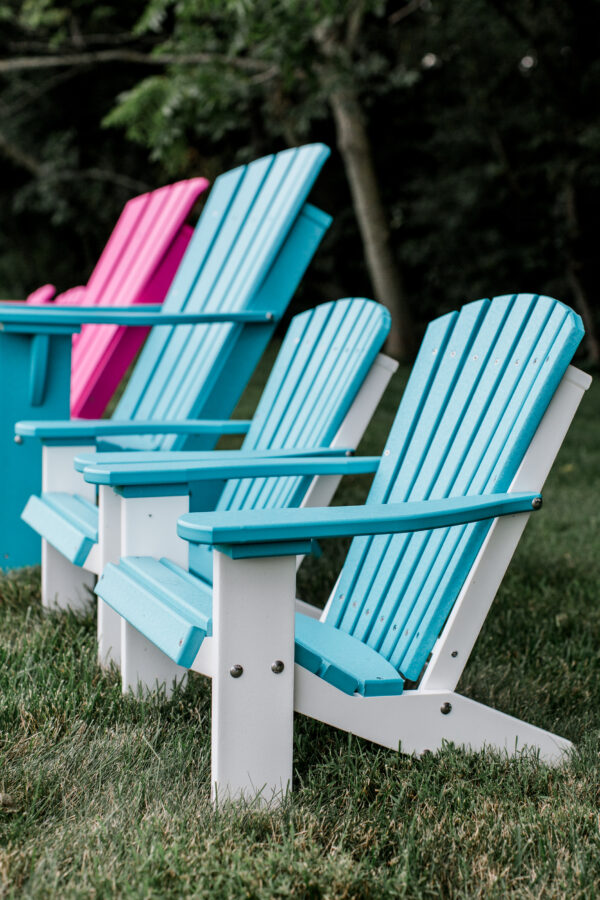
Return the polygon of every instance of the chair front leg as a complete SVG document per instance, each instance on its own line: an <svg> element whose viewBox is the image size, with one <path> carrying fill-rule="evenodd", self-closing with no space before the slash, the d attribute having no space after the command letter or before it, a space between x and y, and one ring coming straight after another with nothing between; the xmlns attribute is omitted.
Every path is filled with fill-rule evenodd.
<svg viewBox="0 0 600 900"><path fill-rule="evenodd" d="M277 805L291 788L293 755L294 622L296 561L294 556L257 559L234 560L214 549L213 617L214 662L212 692L212 797L215 804L242 799L264 805Z"/></svg>
<svg viewBox="0 0 600 900"><path fill-rule="evenodd" d="M179 565L187 567L188 544L176 536L176 523L178 518L189 510L188 496L155 498L123 498L121 505L121 556L142 556L167 557ZM137 696L146 694L158 688L164 688L167 698L172 692L174 683L183 684L188 671L175 663L124 619L121 619L121 669L123 694L131 690Z"/></svg>
<svg viewBox="0 0 600 900"><path fill-rule="evenodd" d="M56 610L70 608L77 611L89 609L93 599L92 590L96 579L93 573L73 564L43 538L42 543L42 573L41 586L42 606L48 609ZM82 475L75 470L73 463L75 456L80 453L90 452L95 449L93 445L73 446L60 446L44 445L42 451L42 491L75 493L93 502L95 498L95 486L85 482Z"/></svg>
<svg viewBox="0 0 600 900"><path fill-rule="evenodd" d="M102 485L98 489L99 521L99 572L101 573L108 563L118 563L121 553L121 498L110 486ZM97 603L97 622L98 662L101 667L108 667L111 663L119 667L121 663L121 617L98 596Z"/></svg>

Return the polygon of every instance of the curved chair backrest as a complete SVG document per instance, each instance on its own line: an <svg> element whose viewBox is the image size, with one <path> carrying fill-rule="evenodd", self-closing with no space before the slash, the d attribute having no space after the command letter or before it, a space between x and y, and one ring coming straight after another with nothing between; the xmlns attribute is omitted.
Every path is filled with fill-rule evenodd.
<svg viewBox="0 0 600 900"><path fill-rule="evenodd" d="M127 203L85 287L73 289L55 298L57 304L96 306L121 306L140 303L160 303L164 298L191 237L192 229L185 221L198 197L209 185L205 178L194 178L160 188L134 198ZM108 325L85 324L73 342L71 381L71 412L72 416L96 418L100 416L148 333L148 329Z"/></svg>
<svg viewBox="0 0 600 900"><path fill-rule="evenodd" d="M567 307L548 297L524 294L479 301L434 321L428 328L366 504L495 493L508 490L534 433L583 334L581 319ZM377 650L409 681L416 681L491 525L490 520L474 524L408 534L354 539L326 620Z"/></svg>
<svg viewBox="0 0 600 900"><path fill-rule="evenodd" d="M255 450L329 446L348 411L349 407L389 332L391 318L384 306L362 298L348 298L324 304L294 317L252 420L252 424L243 444L243 450ZM229 481L218 504L218 509L279 508L299 505L312 479L308 477L280 477Z"/></svg>
<svg viewBox="0 0 600 900"><path fill-rule="evenodd" d="M145 419L228 418L268 342L278 317L283 313L331 218L304 201L330 150L323 145L317 144L284 151L261 159L220 176L215 183L193 237L163 305L164 311L211 312L270 310L274 318L260 325L220 324L157 328L150 335L115 414L115 418ZM197 439L169 435L150 437L134 445L148 449L211 448L216 437Z"/></svg>

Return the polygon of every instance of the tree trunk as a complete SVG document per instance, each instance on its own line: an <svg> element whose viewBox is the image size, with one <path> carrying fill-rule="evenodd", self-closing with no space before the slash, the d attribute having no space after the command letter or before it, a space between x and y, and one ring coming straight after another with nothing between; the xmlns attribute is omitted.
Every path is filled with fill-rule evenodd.
<svg viewBox="0 0 600 900"><path fill-rule="evenodd" d="M359 102L352 89L337 87L330 92L329 99L335 121L338 147L343 160L351 191L354 206L364 246L367 266L377 300L386 306L392 315L392 326L387 346L390 353L403 360L411 357L414 346L413 324L404 294L399 270L390 248L388 228L373 163L370 144Z"/></svg>

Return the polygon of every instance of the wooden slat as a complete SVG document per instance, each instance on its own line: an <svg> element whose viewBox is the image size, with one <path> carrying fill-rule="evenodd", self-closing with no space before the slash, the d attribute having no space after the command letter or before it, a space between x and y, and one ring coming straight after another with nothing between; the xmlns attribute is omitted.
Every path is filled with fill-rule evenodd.
<svg viewBox="0 0 600 900"><path fill-rule="evenodd" d="M450 330L449 341L444 353L438 346L427 347L428 353L418 356L415 366L418 383L431 383L429 391L419 403L417 420L413 423L404 413L404 397L387 443L381 470L375 479L367 502L400 502L406 500L426 456L431 431L436 429L445 410L456 379L485 309L485 303L481 301L463 308L458 316L447 320L445 324ZM345 599L344 615L337 624L344 629L351 632L361 611L363 598L368 597L373 582L379 571L380 562L392 538L385 536L360 546L358 559L354 558L352 570L345 571L340 583L338 597ZM407 428L413 428L407 443ZM371 611L371 606L367 603L365 610ZM435 373L431 381L430 369Z"/></svg>
<svg viewBox="0 0 600 900"><path fill-rule="evenodd" d="M302 148L278 154L273 160L234 240L227 253L226 263L210 292L210 307L229 310L254 307L257 291L265 277L284 235L290 228L299 211L298 186L306 182L299 172L306 168ZM180 377L169 383L168 389L163 392L153 414L177 417L189 415L196 395L195 385L200 381L204 381L233 332L240 331L232 326L222 326L204 333L194 330L189 336L185 350L178 362ZM201 295L203 290L198 284L194 291ZM176 391L176 380L180 385Z"/></svg>
<svg viewBox="0 0 600 900"><path fill-rule="evenodd" d="M389 317L384 308L364 299L350 298L324 305L295 317L293 326L286 338L244 443L244 450L275 449L328 445L335 435L389 328ZM303 495L310 478L288 478L246 479L226 487L219 504L219 509L268 508L295 505Z"/></svg>
<svg viewBox="0 0 600 900"><path fill-rule="evenodd" d="M407 624L408 635L397 645L391 658L413 679L420 670L425 661L472 564L489 527L468 526L464 529L457 529L457 535L446 534L446 545L433 566L426 587ZM565 320L542 366L550 370L532 384L508 432L503 448L491 447L486 456L490 465L497 458L492 472L486 479L485 465L481 467L482 490L495 489L501 484L508 486L516 473L520 461L574 351L573 331L572 322ZM442 568L445 557L449 561L444 572ZM506 426L505 416L500 430Z"/></svg>
<svg viewBox="0 0 600 900"><path fill-rule="evenodd" d="M248 309L256 308L275 261L281 254L281 245L298 215L307 192L328 151L321 144L289 151L261 160L217 180L203 214L202 219L164 307L169 310L172 293L185 311ZM235 369L251 372L269 336L268 329L259 338L231 324L190 328L160 329L162 334L151 335L117 411L118 416L183 418L188 416L211 415L219 394L222 416L225 405L233 406L241 392L234 393L235 378L227 385L223 376L231 352L236 348ZM304 246L297 247L299 270L286 272L287 282L274 298L280 310L285 308L296 283L293 279L303 271L324 228L316 220L310 225L316 235L311 248ZM168 437L148 441L148 448L180 448L186 445L183 439ZM196 257L195 271L187 263L192 256ZM211 447L206 438L202 446Z"/></svg>
<svg viewBox="0 0 600 900"><path fill-rule="evenodd" d="M97 508L81 496L57 492L46 492L41 497L31 496L22 514L22 519L65 556L69 560L77 565L82 565L98 538L97 521Z"/></svg>
<svg viewBox="0 0 600 900"><path fill-rule="evenodd" d="M191 287L200 276L204 258L208 256L223 219L227 214L242 176L242 169L236 169L221 176L215 181L186 253L163 303L163 311L168 312L181 312L186 310L186 304ZM142 417L139 405L144 395L144 386L152 379L159 376L168 377L169 369L163 373L162 355L173 333L172 327L152 331L114 414L119 418Z"/></svg>
<svg viewBox="0 0 600 900"><path fill-rule="evenodd" d="M429 331L387 444L388 456L376 478L367 504L472 495L506 490L582 334L579 318L557 301L533 295L516 295L465 306L456 320L446 320L444 345L436 346ZM354 540L328 619L381 652L407 679L417 678L487 531L489 522L417 534ZM419 405L413 379L427 388ZM408 419L407 408L419 421Z"/></svg>
<svg viewBox="0 0 600 900"><path fill-rule="evenodd" d="M499 349L495 347L488 364L488 371L502 369L500 378L491 395L487 389L486 378L482 380L479 402L475 401L476 413L482 408L484 413L475 418L465 417L457 443L455 468L446 465L430 492L434 496L460 495L465 492L481 493L488 482L490 471L506 443L519 434L521 429L517 428L516 415L529 391L538 369L531 356L531 366L526 365L533 350L537 357L545 358L556 336L556 323L564 319L564 310L554 307L549 323L550 305L542 300L538 302L518 340L504 357ZM389 634L381 649L385 653L393 653L394 658L401 659L404 651L415 635L420 620L431 596L424 586L436 583L435 550L442 536L416 536L411 545L408 564L413 572L410 582L406 580L398 585L403 601L395 617L401 637L394 642ZM530 429L524 433L527 437L524 451L532 435ZM432 537L431 549L425 549ZM433 566L431 581L427 581ZM413 561L418 559L418 565L413 565ZM508 326L509 334L514 333Z"/></svg>
<svg viewBox="0 0 600 900"><path fill-rule="evenodd" d="M477 433L482 410L493 395L505 366L505 361L510 355L530 303L523 304L512 318L508 313L513 301L509 299L492 304L462 369L461 374L438 426L432 429L425 457L422 462L416 479L403 499L422 499L447 496L452 485L452 475ZM391 537L379 562L380 570L370 592L369 609L372 614L370 618L362 612L362 622L350 629L363 639L368 635L370 644L377 647L387 629L386 625L408 576L419 559L421 540L411 541L410 537ZM489 360L490 352L493 358L487 368L487 376L479 385L479 392L474 394L475 386ZM423 422L427 423L428 409L426 405L421 414ZM404 622L393 621L392 630L398 631ZM496 400L501 403L505 392L496 392ZM394 577L399 569L402 581L394 583ZM453 334L450 344L457 340ZM381 598L378 603L372 598ZM481 431L478 439L483 440Z"/></svg>
<svg viewBox="0 0 600 900"><path fill-rule="evenodd" d="M167 186L133 199L126 206L85 288L85 304L92 305L115 306L147 300L148 288L159 268L168 262L170 267L169 279L162 279L162 295L152 298L156 303L161 301L188 239L178 249L178 242L185 220L198 195L207 185L206 179L193 179ZM100 328L85 325L73 346L72 371L72 408L76 414L98 415L142 342L146 332L140 330L135 332L111 325Z"/></svg>
<svg viewBox="0 0 600 900"><path fill-rule="evenodd" d="M129 557L121 560L118 566L108 564L96 589L97 594L114 609L178 664L190 667L205 637L212 632L212 606L210 593L199 580L172 565L164 565L162 561L144 557Z"/></svg>

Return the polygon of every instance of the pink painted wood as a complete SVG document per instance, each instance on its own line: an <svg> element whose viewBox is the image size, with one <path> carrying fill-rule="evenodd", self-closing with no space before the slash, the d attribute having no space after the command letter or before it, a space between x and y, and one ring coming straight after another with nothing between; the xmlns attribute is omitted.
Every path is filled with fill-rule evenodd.
<svg viewBox="0 0 600 900"><path fill-rule="evenodd" d="M126 204L108 241L86 285L72 288L54 299L58 305L123 306L138 303L160 303L164 299L193 231L185 222L197 198L209 186L207 179L195 178L163 187L132 199ZM101 416L119 383L143 342L149 329L90 324L82 326L80 334L74 335L71 374L71 413L72 417L97 418ZM52 300L53 286L45 285L27 297L27 303L47 303Z"/></svg>
<svg viewBox="0 0 600 900"><path fill-rule="evenodd" d="M30 293L26 299L27 304L40 305L49 303L53 300L55 293L55 286L50 284L46 284L41 286L31 293Z"/></svg>

